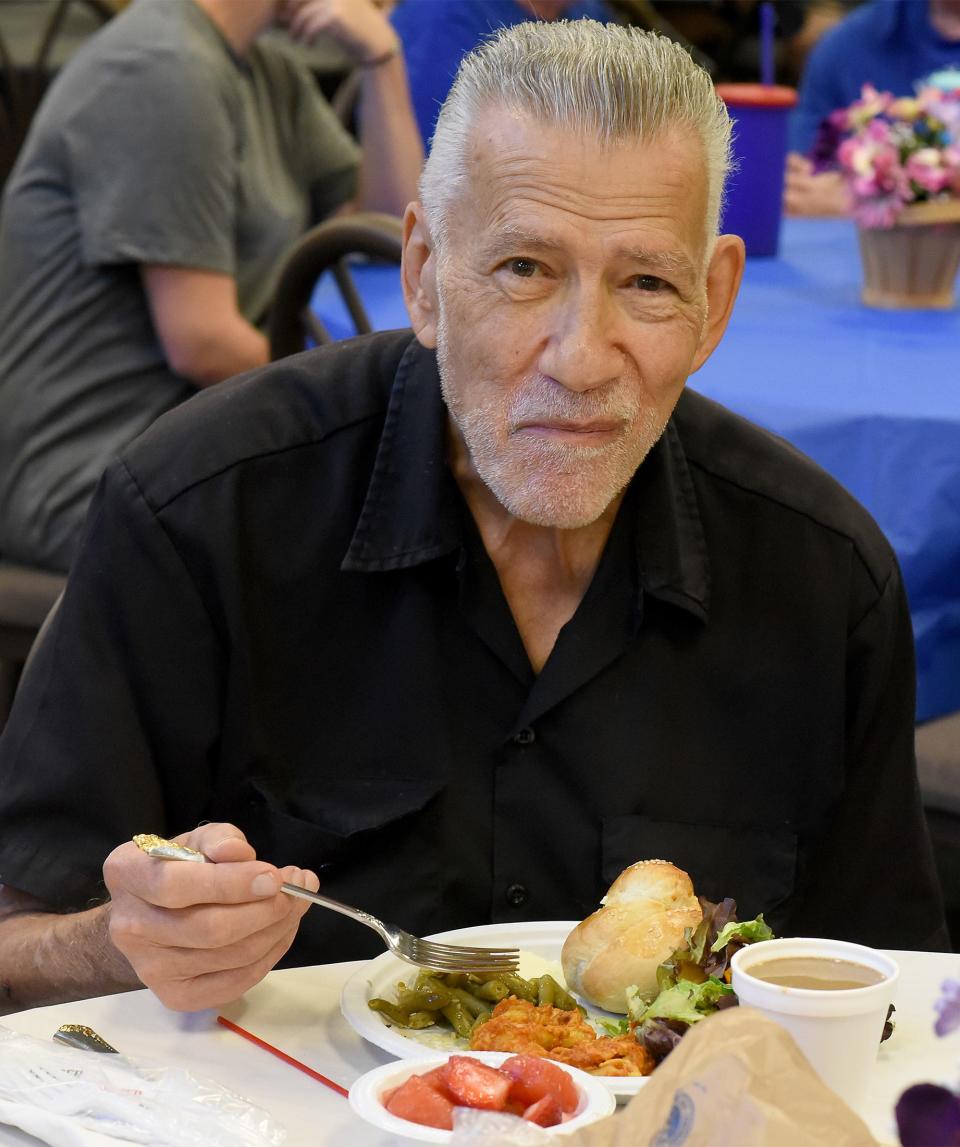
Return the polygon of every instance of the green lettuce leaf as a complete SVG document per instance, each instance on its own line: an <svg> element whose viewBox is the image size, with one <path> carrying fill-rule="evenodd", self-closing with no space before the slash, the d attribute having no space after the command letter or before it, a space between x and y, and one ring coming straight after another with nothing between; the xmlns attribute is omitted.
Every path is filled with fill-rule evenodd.
<svg viewBox="0 0 960 1147"><path fill-rule="evenodd" d="M744 922L731 921L725 925L710 948L711 953L720 952L730 942L736 940L746 944L773 938L773 932L763 919L762 913L755 920Z"/></svg>
<svg viewBox="0 0 960 1147"><path fill-rule="evenodd" d="M656 1018L694 1023L716 1010L719 1002L724 997L733 995L732 987L715 978L710 978L701 983L680 980L675 985L664 990L648 1006L641 1000L638 993L627 990L628 1012L631 1020L639 1023Z"/></svg>

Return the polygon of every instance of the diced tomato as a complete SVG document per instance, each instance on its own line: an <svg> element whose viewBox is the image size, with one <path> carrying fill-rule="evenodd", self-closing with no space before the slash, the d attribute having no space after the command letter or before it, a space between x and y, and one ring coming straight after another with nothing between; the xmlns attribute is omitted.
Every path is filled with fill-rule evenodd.
<svg viewBox="0 0 960 1147"><path fill-rule="evenodd" d="M434 1088L452 1102L457 1102L449 1087L447 1078L448 1064L442 1064L442 1065L430 1071L420 1074L419 1078L430 1086Z"/></svg>
<svg viewBox="0 0 960 1147"><path fill-rule="evenodd" d="M512 1085L511 1077L503 1072L480 1061L466 1056L450 1056L447 1066L447 1084L457 1103L474 1108L501 1111L506 1104Z"/></svg>
<svg viewBox="0 0 960 1147"><path fill-rule="evenodd" d="M563 1112L556 1098L551 1095L545 1095L527 1107L523 1114L523 1119L543 1127L553 1127L562 1121Z"/></svg>
<svg viewBox="0 0 960 1147"><path fill-rule="evenodd" d="M452 1130L454 1104L434 1087L424 1082L420 1076L412 1075L392 1093L384 1105L389 1112L398 1117L423 1125L446 1130Z"/></svg>
<svg viewBox="0 0 960 1147"><path fill-rule="evenodd" d="M526 1055L517 1055L505 1060L500 1069L511 1077L513 1081L510 1097L518 1100L526 1106L533 1104L545 1096L552 1096L557 1102L561 1110L566 1113L574 1112L578 1105L578 1094L576 1086L570 1074L554 1063L541 1057Z"/></svg>

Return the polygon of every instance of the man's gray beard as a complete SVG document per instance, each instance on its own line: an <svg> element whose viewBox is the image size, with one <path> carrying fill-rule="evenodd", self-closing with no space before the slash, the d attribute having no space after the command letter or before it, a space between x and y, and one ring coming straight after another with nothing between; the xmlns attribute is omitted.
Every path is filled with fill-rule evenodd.
<svg viewBox="0 0 960 1147"><path fill-rule="evenodd" d="M529 379L505 412L495 400L465 412L449 383L449 335L444 308L440 305L437 332L437 356L443 397L452 418L463 437L477 473L507 511L519 520L543 527L574 529L593 524L629 483L637 469L663 433L666 423L654 406L635 394L574 393L541 378ZM634 434L601 446L579 445L531 435L508 444L509 431L533 416L538 419L613 419L633 427Z"/></svg>

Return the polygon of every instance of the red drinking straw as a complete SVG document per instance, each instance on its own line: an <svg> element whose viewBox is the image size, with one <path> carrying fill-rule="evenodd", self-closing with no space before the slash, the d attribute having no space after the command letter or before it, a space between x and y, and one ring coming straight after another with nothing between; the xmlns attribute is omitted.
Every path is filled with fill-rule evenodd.
<svg viewBox="0 0 960 1147"><path fill-rule="evenodd" d="M218 1015L217 1022L223 1026L270 1053L345 1097L349 1095L348 1090L281 1050L222 1016Z"/></svg>

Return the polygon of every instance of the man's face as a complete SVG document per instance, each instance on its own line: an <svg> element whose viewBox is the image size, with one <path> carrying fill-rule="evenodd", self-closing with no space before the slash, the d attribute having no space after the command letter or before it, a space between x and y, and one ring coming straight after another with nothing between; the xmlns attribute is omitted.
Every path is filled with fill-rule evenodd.
<svg viewBox="0 0 960 1147"><path fill-rule="evenodd" d="M706 189L701 150L693 140L672 135L644 148L632 143L608 148L570 132L492 110L477 123L469 155L469 194L456 205L441 256L424 280L435 299L436 323L417 330L422 342L437 347L443 393L461 453L512 516L539 525L573 529L596 521L624 488L662 432L690 372L706 358L707 272L705 227Z"/></svg>

